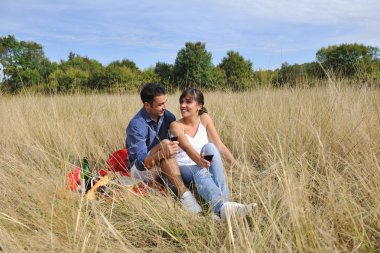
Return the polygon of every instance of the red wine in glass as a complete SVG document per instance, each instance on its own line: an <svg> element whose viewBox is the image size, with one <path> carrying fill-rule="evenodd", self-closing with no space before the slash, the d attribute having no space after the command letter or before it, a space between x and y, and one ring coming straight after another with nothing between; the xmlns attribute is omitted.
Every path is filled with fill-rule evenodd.
<svg viewBox="0 0 380 253"><path fill-rule="evenodd" d="M212 161L214 154L214 146L212 144L208 143L204 145L201 151L201 152L203 155L204 159L205 159L210 162L212 162Z"/></svg>
<svg viewBox="0 0 380 253"><path fill-rule="evenodd" d="M207 161L212 162L213 156L214 155L204 155L204 157Z"/></svg>
<svg viewBox="0 0 380 253"><path fill-rule="evenodd" d="M169 139L172 141L178 141L178 136L171 136Z"/></svg>
<svg viewBox="0 0 380 253"><path fill-rule="evenodd" d="M171 129L169 129L168 134L169 138L172 142L174 141L178 141L178 134L175 130Z"/></svg>

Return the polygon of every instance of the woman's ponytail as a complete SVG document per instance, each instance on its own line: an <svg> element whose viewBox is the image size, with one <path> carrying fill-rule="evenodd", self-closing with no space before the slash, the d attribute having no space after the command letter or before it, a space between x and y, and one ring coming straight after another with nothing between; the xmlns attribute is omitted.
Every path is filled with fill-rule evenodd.
<svg viewBox="0 0 380 253"><path fill-rule="evenodd" d="M208 111L203 105L202 107L198 112L198 114L199 116L203 114L204 113L208 113Z"/></svg>

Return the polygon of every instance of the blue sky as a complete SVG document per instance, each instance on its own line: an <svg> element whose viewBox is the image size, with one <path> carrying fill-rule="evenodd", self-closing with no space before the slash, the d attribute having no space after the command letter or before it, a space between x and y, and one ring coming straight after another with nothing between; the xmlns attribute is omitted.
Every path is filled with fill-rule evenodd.
<svg viewBox="0 0 380 253"><path fill-rule="evenodd" d="M140 69L154 66L156 62L174 63L178 52L189 41L193 42L200 41L206 43L206 49L212 53L214 65L218 65L229 50L238 51L244 58L252 61L255 70L279 68L286 61L291 64L315 61L315 53L322 47L335 44L348 43L360 43L380 47L380 0L309 0L289 0L285 1L267 0L179 0L175 1L163 0L65 0L1 0L0 11L0 36L14 35L19 40L34 41L42 45L46 56L53 61L66 60L70 51L99 61L105 65L112 61L127 58L135 62Z"/></svg>

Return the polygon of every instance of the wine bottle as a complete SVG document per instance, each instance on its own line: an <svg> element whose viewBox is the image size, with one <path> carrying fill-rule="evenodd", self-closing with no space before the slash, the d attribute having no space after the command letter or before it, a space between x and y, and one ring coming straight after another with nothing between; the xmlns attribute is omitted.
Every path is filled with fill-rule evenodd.
<svg viewBox="0 0 380 253"><path fill-rule="evenodd" d="M82 194L85 194L91 187L90 180L91 182L91 170L89 166L87 157L83 157L82 165L81 169L80 178L81 182L81 186Z"/></svg>

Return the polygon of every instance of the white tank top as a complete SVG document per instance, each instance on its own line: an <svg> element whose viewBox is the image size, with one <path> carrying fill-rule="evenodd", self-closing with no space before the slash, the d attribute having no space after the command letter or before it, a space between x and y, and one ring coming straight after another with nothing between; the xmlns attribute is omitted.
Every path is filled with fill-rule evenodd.
<svg viewBox="0 0 380 253"><path fill-rule="evenodd" d="M206 129L200 121L197 131L194 137L192 137L185 133L185 135L188 140L191 144L194 149L199 153L204 145L208 143L208 138ZM179 166L190 165L196 165L196 163L189 157L185 151L180 148L178 153L175 157Z"/></svg>

